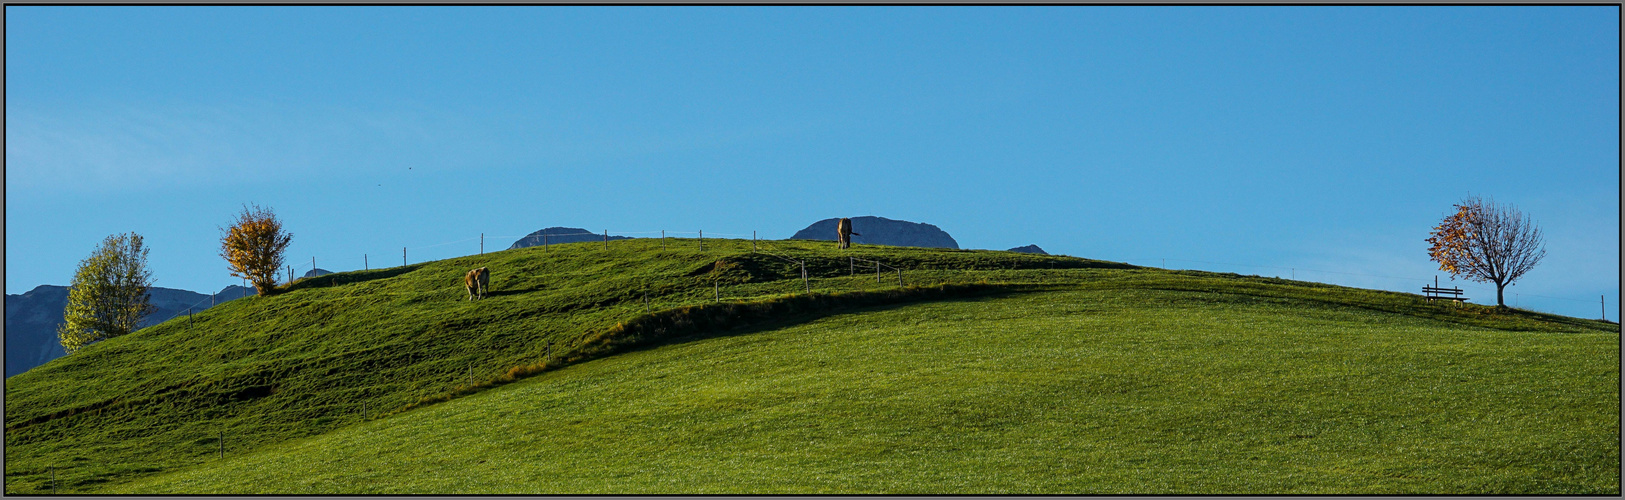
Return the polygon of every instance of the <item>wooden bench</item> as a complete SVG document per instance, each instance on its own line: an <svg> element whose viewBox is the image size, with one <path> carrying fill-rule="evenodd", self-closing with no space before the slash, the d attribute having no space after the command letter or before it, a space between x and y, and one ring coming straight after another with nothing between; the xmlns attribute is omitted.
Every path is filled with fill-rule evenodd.
<svg viewBox="0 0 1625 500"><path fill-rule="evenodd" d="M1436 299L1446 299L1455 301L1459 304L1469 299L1461 296L1463 292L1460 288L1443 288L1424 285L1423 289L1425 298L1430 302Z"/></svg>

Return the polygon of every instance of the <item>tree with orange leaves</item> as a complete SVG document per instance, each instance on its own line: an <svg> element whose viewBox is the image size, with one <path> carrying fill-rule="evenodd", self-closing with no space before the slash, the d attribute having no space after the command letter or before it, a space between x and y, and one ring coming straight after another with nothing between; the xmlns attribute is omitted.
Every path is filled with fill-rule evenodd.
<svg viewBox="0 0 1625 500"><path fill-rule="evenodd" d="M235 223L230 228L222 228L221 256L226 259L232 276L244 278L252 283L258 295L263 297L275 292L276 275L284 263L284 253L291 241L292 235L284 231L282 224L270 209L254 205L251 210L247 205L237 216Z"/></svg>
<svg viewBox="0 0 1625 500"><path fill-rule="evenodd" d="M1453 276L1479 282L1493 282L1497 288L1497 305L1504 307L1504 289L1533 268L1545 255L1541 231L1532 220L1510 205L1504 206L1473 196L1454 206L1458 209L1433 229L1426 241L1430 244L1429 252L1432 260L1440 263L1440 270L1448 272Z"/></svg>

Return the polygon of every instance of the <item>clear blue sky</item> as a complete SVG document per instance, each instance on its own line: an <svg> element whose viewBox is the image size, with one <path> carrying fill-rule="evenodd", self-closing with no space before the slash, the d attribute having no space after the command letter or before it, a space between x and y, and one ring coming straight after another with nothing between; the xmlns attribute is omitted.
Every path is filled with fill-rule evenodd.
<svg viewBox="0 0 1625 500"><path fill-rule="evenodd" d="M1035 243L1052 253L1153 265L1287 277L1413 293L1438 273L1422 240L1453 203L1472 193L1515 204L1546 230L1547 259L1507 293L1523 307L1595 318L1606 293L1610 318L1618 319L1620 239L1619 9L1612 7L19 7L6 7L6 292L69 282L76 264L107 235L131 230L147 236L157 285L208 292L234 283L218 253L219 230L245 202L273 207L295 236L289 261L334 270L396 264L405 245L413 262L475 253L482 231L493 250L544 226L568 226L628 235L661 229L783 238L820 218L871 215L936 224L967 248L1002 249ZM1493 286L1469 283L1469 296L1493 303Z"/></svg>

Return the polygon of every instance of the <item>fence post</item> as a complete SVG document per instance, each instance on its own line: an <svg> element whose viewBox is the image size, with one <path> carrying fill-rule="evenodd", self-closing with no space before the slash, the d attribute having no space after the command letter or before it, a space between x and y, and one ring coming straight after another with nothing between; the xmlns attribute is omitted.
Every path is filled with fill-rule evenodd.
<svg viewBox="0 0 1625 500"><path fill-rule="evenodd" d="M1606 313L1605 294L1600 296L1600 304L1602 308L1602 320L1606 321Z"/></svg>
<svg viewBox="0 0 1625 500"><path fill-rule="evenodd" d="M407 248L403 246L403 267L407 265Z"/></svg>
<svg viewBox="0 0 1625 500"><path fill-rule="evenodd" d="M549 242L548 236L545 232L542 236L543 236L544 246L544 251L548 250Z"/></svg>
<svg viewBox="0 0 1625 500"><path fill-rule="evenodd" d="M608 241L607 230L603 230L604 240L604 249L608 251Z"/></svg>
<svg viewBox="0 0 1625 500"><path fill-rule="evenodd" d="M666 245L666 236L664 230L661 230L662 249L664 250L667 248Z"/></svg>
<svg viewBox="0 0 1625 500"><path fill-rule="evenodd" d="M703 244L703 230L699 230L698 232L699 236L699 250L703 252L704 251Z"/></svg>
<svg viewBox="0 0 1625 500"><path fill-rule="evenodd" d="M193 315L192 310L189 306L188 311L188 328L190 329L193 325Z"/></svg>
<svg viewBox="0 0 1625 500"><path fill-rule="evenodd" d="M904 286L903 284L902 271L901 269L897 269L899 286L900 288Z"/></svg>
<svg viewBox="0 0 1625 500"><path fill-rule="evenodd" d="M804 281L804 286L806 291L810 293L810 283L808 280L808 275L806 270L804 261L799 261L801 269L801 274Z"/></svg>
<svg viewBox="0 0 1625 500"><path fill-rule="evenodd" d="M875 261L875 267L876 273L877 283L881 283L880 264L878 261Z"/></svg>
<svg viewBox="0 0 1625 500"><path fill-rule="evenodd" d="M720 301L720 294L719 283L714 281L714 302Z"/></svg>
<svg viewBox="0 0 1625 500"><path fill-rule="evenodd" d="M480 254L483 255L483 233L481 233L480 238Z"/></svg>
<svg viewBox="0 0 1625 500"><path fill-rule="evenodd" d="M757 250L757 237L756 232L757 231L753 230L752 253L755 253Z"/></svg>
<svg viewBox="0 0 1625 500"><path fill-rule="evenodd" d="M849 255L849 275L855 276L855 258Z"/></svg>
<svg viewBox="0 0 1625 500"><path fill-rule="evenodd" d="M224 447L224 434L223 430L219 430L219 437L218 441L219 447L219 455L220 459L223 459Z"/></svg>
<svg viewBox="0 0 1625 500"><path fill-rule="evenodd" d="M370 266L368 262L368 258L367 254L364 253L364 270L370 270Z"/></svg>

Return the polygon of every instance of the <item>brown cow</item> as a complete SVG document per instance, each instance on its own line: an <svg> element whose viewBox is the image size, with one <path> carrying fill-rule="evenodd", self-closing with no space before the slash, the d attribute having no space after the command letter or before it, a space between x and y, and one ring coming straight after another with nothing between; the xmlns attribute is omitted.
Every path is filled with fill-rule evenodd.
<svg viewBox="0 0 1625 500"><path fill-rule="evenodd" d="M839 237L839 241L838 248L845 249L850 247L850 236L855 235L862 235L852 230L852 223L850 218L840 218L837 224L837 230Z"/></svg>
<svg viewBox="0 0 1625 500"><path fill-rule="evenodd" d="M482 267L469 271L465 276L465 287L469 294L468 300L472 300L477 296L481 298L487 297L489 282L489 271L487 267Z"/></svg>

